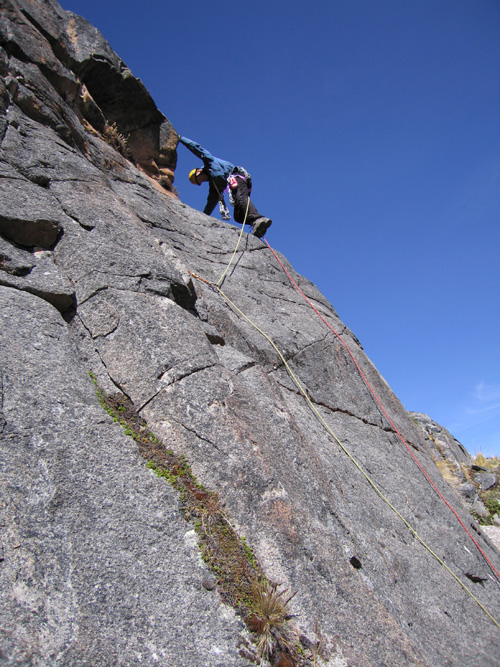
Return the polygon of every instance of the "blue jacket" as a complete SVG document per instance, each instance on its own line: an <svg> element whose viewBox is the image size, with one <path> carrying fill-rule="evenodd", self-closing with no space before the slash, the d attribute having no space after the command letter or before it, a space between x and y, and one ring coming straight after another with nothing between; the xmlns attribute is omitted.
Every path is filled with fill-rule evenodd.
<svg viewBox="0 0 500 667"><path fill-rule="evenodd" d="M215 157L210 153L198 144L185 137L180 137L180 141L193 153L203 161L205 171L209 177L209 192L207 202L203 213L210 215L218 202L221 198L227 186L227 179L235 169L235 165L227 161Z"/></svg>

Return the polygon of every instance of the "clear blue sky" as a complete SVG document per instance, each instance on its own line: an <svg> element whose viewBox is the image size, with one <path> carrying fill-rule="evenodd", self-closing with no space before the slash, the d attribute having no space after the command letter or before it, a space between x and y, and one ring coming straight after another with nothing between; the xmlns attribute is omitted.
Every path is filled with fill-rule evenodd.
<svg viewBox="0 0 500 667"><path fill-rule="evenodd" d="M500 455L500 1L494 0L254 0L250 2L187 0L62 0L62 6L87 18L150 91L156 103L180 134L193 138L217 156L245 166L253 175L253 199L260 211L275 221L266 236L270 244L288 257L295 269L313 281L325 294L407 409L426 413L446 427L472 452ZM181 145L175 183L184 202L199 209L204 207L207 189L190 186L186 175L198 161Z"/></svg>

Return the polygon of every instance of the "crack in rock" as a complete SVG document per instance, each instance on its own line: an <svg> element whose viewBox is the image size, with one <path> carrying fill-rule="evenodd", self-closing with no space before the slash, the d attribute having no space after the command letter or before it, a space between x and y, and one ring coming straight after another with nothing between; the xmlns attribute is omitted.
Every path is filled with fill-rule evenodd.
<svg viewBox="0 0 500 667"><path fill-rule="evenodd" d="M171 372L175 371L175 367L166 371L161 375L157 379L164 384L149 398L138 408L138 412L142 411L146 407L163 391L167 388L172 386L193 375L204 370L217 366L217 363L209 363L189 370L176 377L168 378L165 382L165 377Z"/></svg>
<svg viewBox="0 0 500 667"><path fill-rule="evenodd" d="M225 455L216 444L207 438L199 434L194 427L190 427L181 422L174 418L169 417L169 422L173 423L182 428L193 435L200 440L206 443L215 449L220 453Z"/></svg>
<svg viewBox="0 0 500 667"><path fill-rule="evenodd" d="M332 413L337 413L344 414L357 420L366 425L381 429L385 432L396 434L395 433L394 429L378 424L372 422L345 409L331 406L313 398L308 390L304 389L309 400L315 405L322 407ZM297 388L292 388L281 382L279 378L277 378L277 384L284 389L300 397L304 397L304 394Z"/></svg>

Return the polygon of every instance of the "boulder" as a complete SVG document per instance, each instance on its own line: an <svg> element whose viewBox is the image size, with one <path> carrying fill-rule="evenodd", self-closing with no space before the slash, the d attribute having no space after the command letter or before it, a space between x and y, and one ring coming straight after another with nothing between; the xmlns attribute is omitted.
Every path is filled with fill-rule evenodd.
<svg viewBox="0 0 500 667"><path fill-rule="evenodd" d="M479 485L482 490L487 490L491 488L497 484L497 479L494 473L488 472L481 472L474 475L474 481Z"/></svg>

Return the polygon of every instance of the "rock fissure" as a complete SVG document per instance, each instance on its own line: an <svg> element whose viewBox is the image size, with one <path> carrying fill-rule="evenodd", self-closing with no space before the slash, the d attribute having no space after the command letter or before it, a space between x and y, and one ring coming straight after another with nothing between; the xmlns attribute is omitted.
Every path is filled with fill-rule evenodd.
<svg viewBox="0 0 500 667"><path fill-rule="evenodd" d="M47 302L59 310L63 316L74 307L74 302L72 298L68 303L66 300L62 306L58 297L51 292L47 292L35 286L23 283L15 284L1 277L0 273L0 285L22 292L28 293Z"/></svg>
<svg viewBox="0 0 500 667"><path fill-rule="evenodd" d="M20 12L28 22L32 26L34 27L36 31L40 33L45 38L52 48L54 41L52 37L34 17L34 16L27 11L24 7L20 7ZM28 58L25 62L29 62Z"/></svg>
<svg viewBox="0 0 500 667"><path fill-rule="evenodd" d="M266 296L279 301L290 303L300 308L305 308L307 312L312 310L310 305L302 298L299 300L285 297L282 293L275 295L271 293L265 292ZM319 307L324 308L325 306L324 302L320 301L314 297L315 296L304 294L311 303L316 302L318 312L326 319L333 319L339 325L338 316L334 313L332 318L332 313L321 311ZM361 345L346 325L342 325L340 331L330 332L333 335L341 337L346 333L353 338L353 341L362 349ZM317 314L312 311L311 314L311 318L317 317ZM284 288L287 287L286 283L277 283ZM272 283L272 279L264 277L265 280ZM295 293L293 289L291 293ZM333 324L329 325L333 328Z"/></svg>
<svg viewBox="0 0 500 667"><path fill-rule="evenodd" d="M99 355L100 360L103 366L106 370L108 378L118 391L118 393L122 395L133 404L132 398L124 389L119 382L114 379L101 356Z"/></svg>
<svg viewBox="0 0 500 667"><path fill-rule="evenodd" d="M257 366L256 362L249 361L249 362L245 364L240 368L236 371L232 377L235 377L242 373L251 369Z"/></svg>
<svg viewBox="0 0 500 667"><path fill-rule="evenodd" d="M10 125L9 122L6 122L3 128L1 124L0 125L0 148L1 150L2 146ZM9 114L10 104L7 104L5 107L5 115ZM10 95L9 98L10 100Z"/></svg>
<svg viewBox="0 0 500 667"><path fill-rule="evenodd" d="M227 454L223 453L215 442L202 435L193 427L188 426L182 422L176 419L169 417L169 422L177 424L179 427L192 434L198 439L206 443L216 450L221 454L227 457Z"/></svg>
<svg viewBox="0 0 500 667"><path fill-rule="evenodd" d="M231 247L229 243L227 248L221 248L214 245L207 248L207 253L208 259L210 255L223 256L229 261L232 256L234 251L234 247ZM239 253L234 261L241 260L242 256L247 252L248 248L246 248L238 251ZM232 227L231 232L235 236L234 240L237 242L239 231L233 228Z"/></svg>
<svg viewBox="0 0 500 667"><path fill-rule="evenodd" d="M300 636L296 628L287 623L294 617L290 614L289 604L295 593L286 599L281 597L288 591L278 591L280 585L268 580L245 537L241 538L232 525L223 504L217 494L200 484L193 475L190 464L183 455L175 454L151 433L131 402L122 395L106 396L97 388L101 405L137 444L140 453L148 462L146 466L161 478L165 478L179 494L179 507L187 521L194 522L201 557L214 576L203 576L203 587L210 591L217 586L224 601L235 608L253 634L253 640L257 646L243 655L260 665L259 654L275 665L283 664L283 658L287 658L285 665L292 667L314 667L304 650L312 645L305 636ZM276 632L267 639L265 650L257 639L265 632L260 624L267 622L270 612L268 606L273 603L273 624ZM252 648L247 638L242 637L247 648ZM279 640L286 636L286 645Z"/></svg>
<svg viewBox="0 0 500 667"><path fill-rule="evenodd" d="M79 306L81 307L91 300L96 296L101 293L106 292L111 289L108 285L106 285L96 289L96 290L92 292L87 296L79 301ZM87 276L78 276L78 280L80 280L92 274L87 274ZM116 289L118 288L113 288Z"/></svg>
<svg viewBox="0 0 500 667"><path fill-rule="evenodd" d="M319 338L309 343L293 354L289 354L287 358L285 354L284 355L288 363L293 360L296 360L298 356L303 354L311 348L315 347L315 346L325 342L332 335L328 332L321 338Z"/></svg>
<svg viewBox="0 0 500 667"><path fill-rule="evenodd" d="M161 392L165 390L165 386L161 386L156 392L152 394L150 398L149 398L137 408L137 411L140 416L142 412L154 399L158 397Z"/></svg>
<svg viewBox="0 0 500 667"><path fill-rule="evenodd" d="M303 388L312 404L323 408L332 413L337 413L344 414L357 420L368 426L377 428L387 433L397 434L391 427L372 422L344 408L336 407L325 403L315 398L307 388ZM300 397L304 398L304 394L296 387L292 387L282 382L278 376L276 380L280 387Z"/></svg>
<svg viewBox="0 0 500 667"><path fill-rule="evenodd" d="M285 296L282 292L275 294L271 292L264 292L267 297L275 300L281 303L286 303L291 304L297 308L302 309L306 311L311 311L311 307L307 303L302 300L298 301L290 297ZM331 318L331 313L324 313L323 311L322 315L326 318ZM275 282L269 281L272 286L276 284ZM278 282L278 285L282 285L285 289L286 286L283 284ZM316 315L312 312L311 318ZM317 302L319 304L324 307L324 304ZM308 298L312 301L311 297Z"/></svg>
<svg viewBox="0 0 500 667"><path fill-rule="evenodd" d="M172 379L165 383L137 409L140 414L146 407L166 389L200 372L216 366L216 363L210 363L192 369L172 378ZM161 373L156 379L162 381L164 377L175 370L171 368Z"/></svg>
<svg viewBox="0 0 500 667"><path fill-rule="evenodd" d="M180 382L193 375L207 369L215 367L217 364L214 362L210 362L212 363L203 364L194 368L190 368L188 371L184 372L179 375L174 374L174 378L170 380L164 384L164 388L172 385L176 383ZM170 368L164 372L157 378L161 381L170 373L175 372L175 368Z"/></svg>

